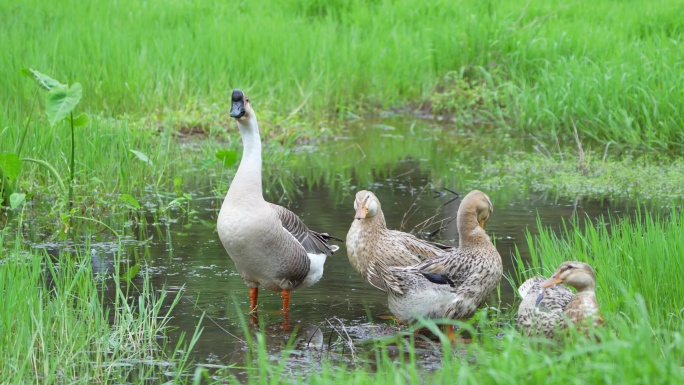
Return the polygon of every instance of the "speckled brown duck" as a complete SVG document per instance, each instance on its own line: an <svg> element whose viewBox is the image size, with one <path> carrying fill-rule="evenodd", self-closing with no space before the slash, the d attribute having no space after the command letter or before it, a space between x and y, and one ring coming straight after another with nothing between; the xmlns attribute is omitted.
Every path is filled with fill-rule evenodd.
<svg viewBox="0 0 684 385"><path fill-rule="evenodd" d="M378 263L382 263L387 266L412 266L424 260L435 258L454 248L454 247L422 240L411 234L387 228L386 223L379 199L370 191L362 190L356 193L354 204L355 216L346 238L347 253L351 265L361 276L365 281L384 291L384 285L380 282L378 277L370 277L368 273L372 266Z"/></svg>
<svg viewBox="0 0 684 385"><path fill-rule="evenodd" d="M475 190L465 196L459 207L457 218L459 237L459 247L440 257L424 261L412 267L392 267L380 263L370 272L380 280L388 295L389 308L400 322L408 322L421 318L440 318L463 319L471 317L501 280L503 270L501 257L484 229L485 224L493 211L493 206L488 196L481 191Z"/></svg>
<svg viewBox="0 0 684 385"><path fill-rule="evenodd" d="M552 277L546 280L539 276L531 278L524 282L518 290L523 300L519 306L518 313L516 318L518 331L528 336L545 336L550 339L556 336L559 331L568 327L570 323L582 327L587 327L589 322L595 327L602 326L603 322L596 299L595 292L596 281L594 272L591 266L585 263L576 261L563 262ZM561 284L572 286L577 290L576 295L567 287Z"/></svg>
<svg viewBox="0 0 684 385"><path fill-rule="evenodd" d="M235 118L241 135L244 148L242 159L224 200L217 221L218 235L225 249L234 262L239 273L250 290L250 309L254 310L257 304L258 287L281 292L284 312L289 311L291 291L313 285L322 277L325 260L339 248L327 242L331 239L342 240L310 230L294 213L283 207L267 202L262 195L262 167L261 144L256 116L247 97L241 90L234 90L232 96L231 117Z"/></svg>

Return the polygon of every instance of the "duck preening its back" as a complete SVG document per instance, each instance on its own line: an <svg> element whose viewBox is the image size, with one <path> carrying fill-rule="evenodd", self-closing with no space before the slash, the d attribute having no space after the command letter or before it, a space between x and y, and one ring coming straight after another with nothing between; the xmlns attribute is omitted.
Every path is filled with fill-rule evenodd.
<svg viewBox="0 0 684 385"><path fill-rule="evenodd" d="M382 263L375 264L370 272L370 276L377 277L388 294L389 309L402 322L408 322L420 318L446 318L461 319L470 317L483 302L500 281L503 270L501 257L484 230L484 225L493 211L493 207L488 196L481 191L475 190L465 196L459 207L457 218L459 237L459 247L449 251L437 258L429 259L409 267L392 267Z"/></svg>

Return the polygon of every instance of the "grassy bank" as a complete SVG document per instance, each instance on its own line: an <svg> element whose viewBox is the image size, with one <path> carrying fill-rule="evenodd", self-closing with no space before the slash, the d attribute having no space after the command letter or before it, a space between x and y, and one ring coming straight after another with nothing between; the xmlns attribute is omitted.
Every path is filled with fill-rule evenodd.
<svg viewBox="0 0 684 385"><path fill-rule="evenodd" d="M216 111L225 110L228 91L235 86L248 90L259 109L273 121L300 116L307 121L394 107L438 107L436 112L453 114L469 121L495 121L517 132L543 132L550 136L569 133L570 121L574 120L583 136L632 145L659 147L680 146L684 81L681 76L684 54L679 45L684 34L683 5L675 0L633 1L627 6L606 0L569 3L561 1L440 1L421 4L410 1L270 1L266 3L209 3L201 1L129 1L84 3L68 0L51 3L28 0L0 3L0 9L7 32L0 37L0 46L9 47L0 54L0 77L4 80L0 95L3 102L0 125L14 128L23 120L29 108L34 85L17 74L22 67L33 67L65 81L83 83L87 110L109 116L162 114L180 110L191 111L214 106Z"/></svg>

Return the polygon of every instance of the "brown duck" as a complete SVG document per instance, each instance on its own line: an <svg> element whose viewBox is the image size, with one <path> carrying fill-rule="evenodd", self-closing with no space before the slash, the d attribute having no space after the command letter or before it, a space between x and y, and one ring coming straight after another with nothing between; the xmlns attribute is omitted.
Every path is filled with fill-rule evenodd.
<svg viewBox="0 0 684 385"><path fill-rule="evenodd" d="M412 267L392 267L380 262L371 271L371 275L380 280L388 295L389 308L400 322L408 322L421 318L443 318L462 319L472 316L499 282L503 271L501 257L484 229L485 224L493 211L493 206L488 196L481 191L475 190L465 196L459 207L457 218L459 237L459 247L440 257L424 261Z"/></svg>
<svg viewBox="0 0 684 385"><path fill-rule="evenodd" d="M519 306L517 317L517 327L524 335L533 336L537 335L552 338L561 330L566 328L571 324L586 328L589 322L595 327L602 326L604 322L601 316L595 294L596 281L594 272L591 266L585 263L576 261L563 262L552 277L546 280L539 276L528 279L520 286L518 290L523 300ZM576 295L567 287L560 283L574 287L577 291Z"/></svg>
<svg viewBox="0 0 684 385"><path fill-rule="evenodd" d="M424 260L435 258L454 248L454 247L422 240L411 234L387 228L386 223L379 199L370 191L362 190L356 193L354 204L355 216L346 238L347 253L351 265L359 273L363 279L372 285L384 291L384 286L377 276L370 277L368 273L376 263L381 263L386 266L412 266Z"/></svg>

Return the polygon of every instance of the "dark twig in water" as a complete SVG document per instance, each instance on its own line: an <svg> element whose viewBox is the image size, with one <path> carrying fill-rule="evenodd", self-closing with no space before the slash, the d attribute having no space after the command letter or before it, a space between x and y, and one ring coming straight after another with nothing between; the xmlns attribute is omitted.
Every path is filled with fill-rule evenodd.
<svg viewBox="0 0 684 385"><path fill-rule="evenodd" d="M309 348L312 340L318 330L321 330L321 324L319 324L316 328L311 334L309 338L306 343L306 347Z"/></svg>
<svg viewBox="0 0 684 385"><path fill-rule="evenodd" d="M420 191L415 197L415 198L412 202L408 210L406 210L402 218L402 220L400 224L400 230L403 230L406 225L408 221L418 209L418 207L417 203L420 198L427 187L427 185L420 190Z"/></svg>
<svg viewBox="0 0 684 385"><path fill-rule="evenodd" d="M431 239L448 226L456 217L450 217L437 221L435 219L439 213L439 209L438 212L434 215L417 224L411 232L415 234L424 232L426 228L435 224L440 225L437 229L428 233L427 239ZM433 198L438 198L446 196L447 192L456 196L440 206L443 207L452 202L460 198L461 194L448 188L442 187L445 192L434 190L431 191L436 194ZM427 186L425 186L411 206L413 208L416 204L417 199L422 195ZM403 226L403 220L402 222L402 228Z"/></svg>
<svg viewBox="0 0 684 385"><path fill-rule="evenodd" d="M341 337L345 340L347 346L349 346L353 362L356 362L355 353L354 347L352 339L347 332L344 324L338 317L334 317L330 319L326 319L326 321L337 333ZM341 325L341 329L344 334L340 333L339 329L330 321L332 320L337 321Z"/></svg>
<svg viewBox="0 0 684 385"><path fill-rule="evenodd" d="M454 195L454 197L450 199L450 200L443 204L441 205L444 206L445 206L451 203L460 198L461 198L461 194L448 188L444 187L443 186L443 190L445 190L450 193ZM447 194L445 194L441 196L445 196Z"/></svg>

